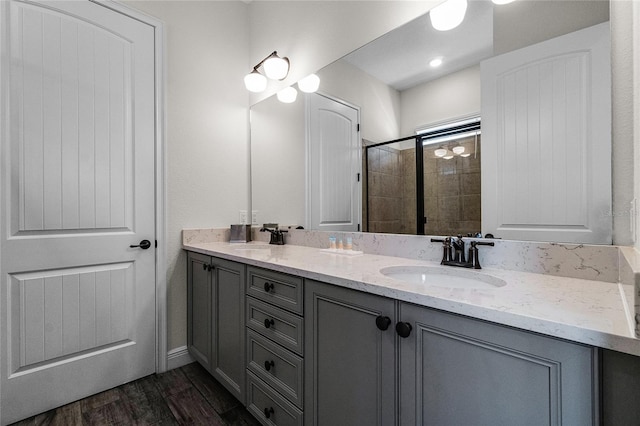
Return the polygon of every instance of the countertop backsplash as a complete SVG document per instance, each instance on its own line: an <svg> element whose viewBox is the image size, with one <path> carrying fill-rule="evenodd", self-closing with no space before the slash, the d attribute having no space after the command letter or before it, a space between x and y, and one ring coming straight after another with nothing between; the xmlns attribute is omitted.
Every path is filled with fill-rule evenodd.
<svg viewBox="0 0 640 426"><path fill-rule="evenodd" d="M620 262L626 258L620 255L618 246L513 241L509 240L492 240L496 243L494 247L480 246L480 262L482 266L502 269L616 283L620 281ZM370 233L313 231L283 228L288 231L285 235L285 243L289 244L319 248L329 248L329 236L334 236L346 242L346 238L351 237L353 242L353 250L358 250L370 254L393 256L419 260L438 261L442 260L442 243L430 243L431 236ZM229 228L217 228L215 229L193 229L183 230L183 243L218 242L229 241ZM269 234L254 227L252 231L252 241L269 242Z"/></svg>

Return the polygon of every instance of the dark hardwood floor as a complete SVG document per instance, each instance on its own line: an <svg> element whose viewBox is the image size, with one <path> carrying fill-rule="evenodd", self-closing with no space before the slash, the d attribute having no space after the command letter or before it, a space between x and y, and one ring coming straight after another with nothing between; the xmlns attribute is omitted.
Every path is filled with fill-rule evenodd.
<svg viewBox="0 0 640 426"><path fill-rule="evenodd" d="M234 397L203 368L196 362L158 375L152 375L84 399L15 423L14 426L50 426L99 425L220 425L259 426L259 424Z"/></svg>

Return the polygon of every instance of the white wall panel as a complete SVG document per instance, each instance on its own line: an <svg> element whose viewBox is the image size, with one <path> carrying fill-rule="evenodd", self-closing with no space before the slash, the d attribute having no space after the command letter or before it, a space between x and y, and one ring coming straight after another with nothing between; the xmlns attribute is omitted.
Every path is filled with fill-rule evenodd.
<svg viewBox="0 0 640 426"><path fill-rule="evenodd" d="M11 278L13 306L19 307L10 328L13 358L12 363L14 372L21 368L44 362L57 360L62 357L128 340L133 340L131 320L132 302L135 298L134 274L132 262L119 264L13 274Z"/></svg>

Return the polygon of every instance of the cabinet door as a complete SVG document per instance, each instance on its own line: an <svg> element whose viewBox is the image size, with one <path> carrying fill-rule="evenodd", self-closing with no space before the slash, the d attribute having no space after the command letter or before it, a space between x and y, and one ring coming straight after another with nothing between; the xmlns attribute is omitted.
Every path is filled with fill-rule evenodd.
<svg viewBox="0 0 640 426"><path fill-rule="evenodd" d="M211 366L211 284L211 275L207 268L211 263L211 257L189 251L187 255L188 265L187 277L188 281L188 350L193 357L209 371Z"/></svg>
<svg viewBox="0 0 640 426"><path fill-rule="evenodd" d="M242 264L220 259L212 258L213 270L212 303L211 318L212 324L211 367L210 372L219 381L238 399L244 403L245 363L245 317L244 312L246 267Z"/></svg>
<svg viewBox="0 0 640 426"><path fill-rule="evenodd" d="M390 299L308 280L305 285L305 425L395 425L395 384L396 376L394 347L395 343L394 320L395 302ZM391 322L385 332L379 329L375 323L378 316L388 316Z"/></svg>
<svg viewBox="0 0 640 426"><path fill-rule="evenodd" d="M402 425L520 425L595 425L594 388L594 369L596 354L593 348L542 336L409 304L400 303L399 317L413 326L409 337L400 339L400 409Z"/></svg>

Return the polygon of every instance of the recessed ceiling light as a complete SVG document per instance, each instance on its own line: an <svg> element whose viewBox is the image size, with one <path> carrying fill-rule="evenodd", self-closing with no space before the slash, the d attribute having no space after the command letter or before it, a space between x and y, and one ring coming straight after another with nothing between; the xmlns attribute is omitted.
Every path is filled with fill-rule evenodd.
<svg viewBox="0 0 640 426"><path fill-rule="evenodd" d="M430 61L429 64L432 67L437 67L441 65L443 61L441 57L437 57L439 58L435 58Z"/></svg>

